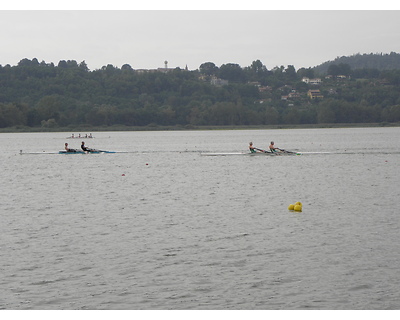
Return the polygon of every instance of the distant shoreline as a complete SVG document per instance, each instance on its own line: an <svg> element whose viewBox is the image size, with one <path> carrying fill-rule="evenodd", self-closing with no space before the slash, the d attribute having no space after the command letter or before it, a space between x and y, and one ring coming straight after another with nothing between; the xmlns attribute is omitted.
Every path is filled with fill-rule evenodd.
<svg viewBox="0 0 400 320"><path fill-rule="evenodd" d="M145 126L137 126L131 127L119 125L109 126L100 126L96 127L90 126L62 127L51 128L33 127L27 127L21 126L5 128L0 128L0 133L14 133L29 132L33 133L38 132L62 132L78 134L83 134L96 132L119 131L191 131L214 130L265 130L288 129L301 129L324 128L351 128L384 127L400 127L400 122L393 123L383 122L381 123L344 123L322 124L294 124L260 125L226 126L213 126L209 125L203 126L186 125L166 126L151 125Z"/></svg>

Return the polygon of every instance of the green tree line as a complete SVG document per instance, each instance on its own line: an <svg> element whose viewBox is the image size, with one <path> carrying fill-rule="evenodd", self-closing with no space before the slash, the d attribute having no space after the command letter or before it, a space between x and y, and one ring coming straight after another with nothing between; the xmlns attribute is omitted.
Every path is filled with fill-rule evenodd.
<svg viewBox="0 0 400 320"><path fill-rule="evenodd" d="M119 68L109 65L90 71L84 61L62 60L58 64L42 62L35 59L22 59L16 66L0 66L0 128L15 127L27 127L62 128L82 125L95 126L110 126L114 125L135 126L161 125L165 126L237 125L344 123L400 122L400 71L396 69L382 70L371 68L352 69L349 65L342 63L329 65L330 77L326 78L311 68L295 70L293 66L281 66L268 70L260 60L253 61L250 66L242 67L237 64L229 63L218 66L211 62L202 63L197 70L189 71L180 68L142 71L133 69L128 63ZM321 83L317 86L303 82L303 77L312 78L321 77ZM307 95L308 91L318 89L324 98L312 99ZM212 81L216 79L226 80L221 83Z"/></svg>

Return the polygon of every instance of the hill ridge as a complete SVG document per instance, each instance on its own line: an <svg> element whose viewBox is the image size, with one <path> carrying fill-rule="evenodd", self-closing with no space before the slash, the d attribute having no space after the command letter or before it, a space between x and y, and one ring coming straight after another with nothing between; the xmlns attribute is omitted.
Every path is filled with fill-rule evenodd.
<svg viewBox="0 0 400 320"><path fill-rule="evenodd" d="M376 69L381 71L384 70L396 70L400 69L400 54L395 52L390 52L389 54L379 53L375 53L363 54L359 53L349 56L344 56L338 57L333 60L330 60L312 68L316 73L321 74L326 74L330 65L333 64L348 64L351 69Z"/></svg>

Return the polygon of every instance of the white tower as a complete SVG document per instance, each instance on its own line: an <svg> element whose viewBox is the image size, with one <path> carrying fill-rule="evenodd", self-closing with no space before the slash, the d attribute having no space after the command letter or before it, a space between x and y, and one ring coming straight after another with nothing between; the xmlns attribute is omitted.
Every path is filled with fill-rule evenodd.
<svg viewBox="0 0 400 320"><path fill-rule="evenodd" d="M166 60L164 61L165 69L169 68L168 67L168 61Z"/></svg>

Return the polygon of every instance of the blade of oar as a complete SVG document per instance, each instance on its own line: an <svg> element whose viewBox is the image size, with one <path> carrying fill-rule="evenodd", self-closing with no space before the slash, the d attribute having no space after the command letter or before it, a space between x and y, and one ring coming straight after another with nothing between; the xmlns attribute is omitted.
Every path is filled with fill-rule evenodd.
<svg viewBox="0 0 400 320"><path fill-rule="evenodd" d="M96 150L96 152L103 153L118 153L115 151L101 150ZM117 152L120 153L122 152Z"/></svg>
<svg viewBox="0 0 400 320"><path fill-rule="evenodd" d="M274 148L276 149L282 151L280 152L291 153L297 153L295 152L294 152L282 149L278 148Z"/></svg>
<svg viewBox="0 0 400 320"><path fill-rule="evenodd" d="M289 150L278 149L282 151L282 152L289 153L295 153L297 152L287 151Z"/></svg>

